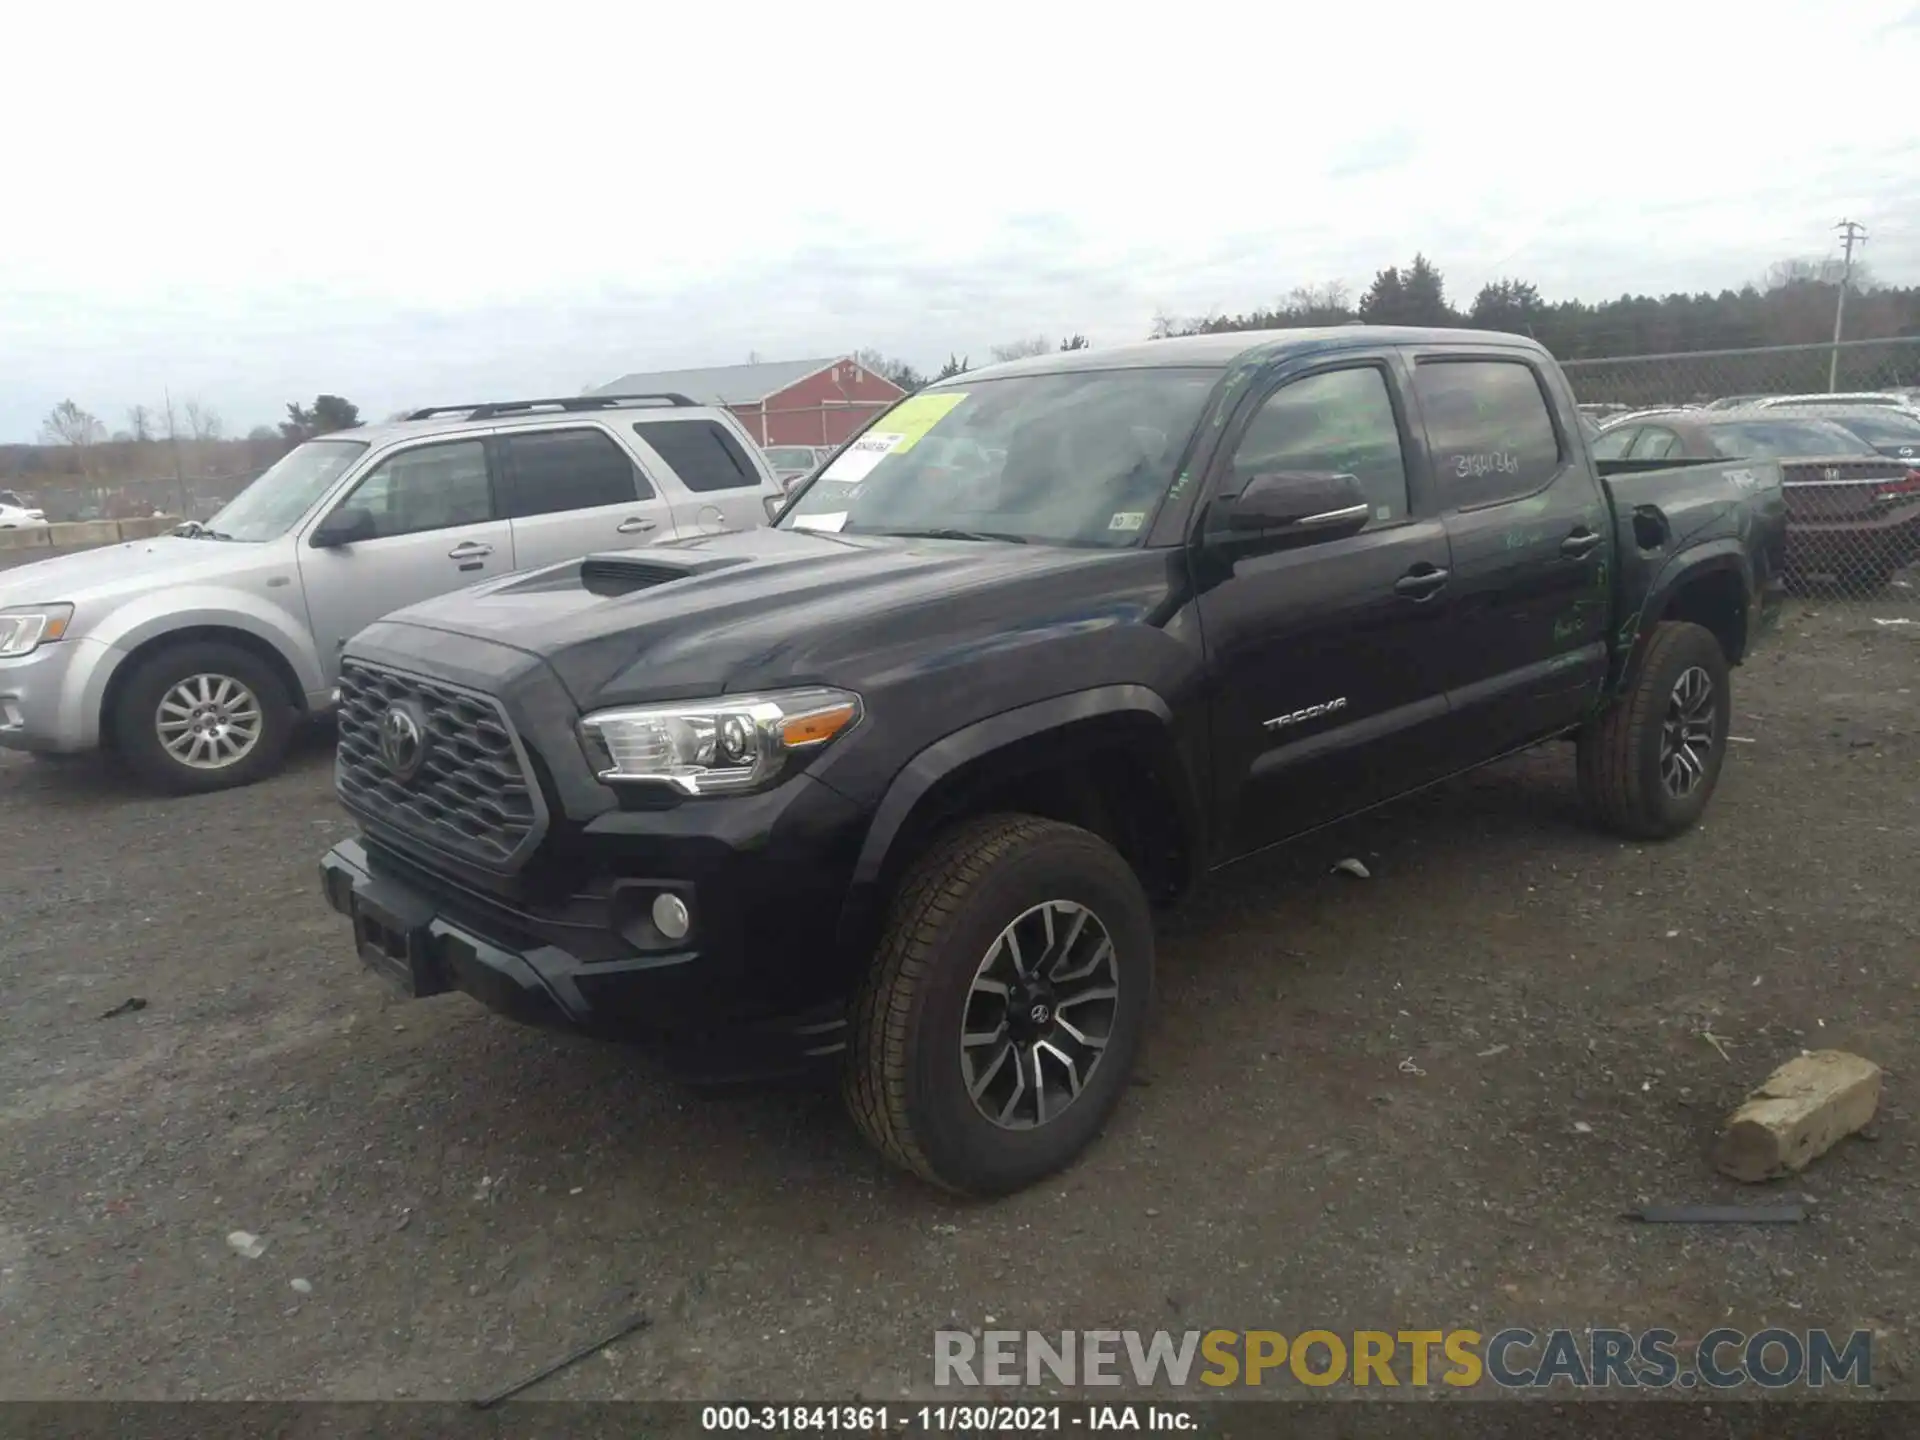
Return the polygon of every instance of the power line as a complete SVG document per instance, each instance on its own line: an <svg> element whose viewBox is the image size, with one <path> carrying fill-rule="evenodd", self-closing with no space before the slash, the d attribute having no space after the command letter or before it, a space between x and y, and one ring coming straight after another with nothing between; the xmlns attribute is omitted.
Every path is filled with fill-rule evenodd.
<svg viewBox="0 0 1920 1440"><path fill-rule="evenodd" d="M1865 226L1845 218L1834 227L1843 235L1843 273L1836 304L1836 314L1829 371L1829 395L1836 391L1838 351L1842 336L1846 295L1850 287L1855 243L1864 246L1867 236Z"/></svg>

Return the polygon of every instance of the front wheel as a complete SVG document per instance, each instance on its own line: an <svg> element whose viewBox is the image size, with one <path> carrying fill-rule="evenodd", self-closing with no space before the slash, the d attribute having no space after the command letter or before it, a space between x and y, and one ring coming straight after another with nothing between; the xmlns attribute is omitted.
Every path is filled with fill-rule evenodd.
<svg viewBox="0 0 1920 1440"><path fill-rule="evenodd" d="M1086 830L1029 816L997 815L965 822L946 834L909 872L895 897L882 941L854 1009L845 1086L847 1105L864 1134L891 1160L944 1187L962 1193L1002 1194L1024 1187L1071 1162L1095 1137L1121 1097L1142 1036L1153 987L1153 936L1148 903L1133 870L1113 848Z"/></svg>
<svg viewBox="0 0 1920 1440"><path fill-rule="evenodd" d="M142 662L118 693L111 718L118 760L149 787L173 793L197 793L250 784L279 769L294 728L295 712L280 677L262 660L240 647L218 642L188 642L169 647Z"/></svg>
<svg viewBox="0 0 1920 1440"><path fill-rule="evenodd" d="M1607 829L1632 838L1663 839L1691 827L1705 810L1722 769L1731 722L1730 669L1717 638L1701 625L1664 621L1653 629L1631 688L1607 712L1589 724L1579 737L1578 764L1581 793L1590 813Z"/></svg>

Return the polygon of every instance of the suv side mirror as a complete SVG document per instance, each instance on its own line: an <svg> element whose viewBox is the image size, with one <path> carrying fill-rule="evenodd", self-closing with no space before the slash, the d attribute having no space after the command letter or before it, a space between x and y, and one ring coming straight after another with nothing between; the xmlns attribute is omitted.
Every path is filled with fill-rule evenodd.
<svg viewBox="0 0 1920 1440"><path fill-rule="evenodd" d="M336 548L377 538L377 523L371 511L357 507L343 507L332 512L314 531L309 541L311 548Z"/></svg>
<svg viewBox="0 0 1920 1440"><path fill-rule="evenodd" d="M1221 498L1225 533L1220 538L1243 549L1250 540L1257 548L1286 546L1356 534L1365 527L1373 512L1358 477L1344 472L1288 471L1258 474L1249 479L1238 496Z"/></svg>

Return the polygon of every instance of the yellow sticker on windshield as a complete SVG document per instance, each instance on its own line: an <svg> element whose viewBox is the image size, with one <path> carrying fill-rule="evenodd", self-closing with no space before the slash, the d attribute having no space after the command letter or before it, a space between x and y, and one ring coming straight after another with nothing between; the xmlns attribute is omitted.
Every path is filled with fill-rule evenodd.
<svg viewBox="0 0 1920 1440"><path fill-rule="evenodd" d="M902 438L890 449L892 454L905 454L942 419L968 397L966 392L942 392L931 394L920 394L909 397L885 415L881 423L888 433L897 434Z"/></svg>

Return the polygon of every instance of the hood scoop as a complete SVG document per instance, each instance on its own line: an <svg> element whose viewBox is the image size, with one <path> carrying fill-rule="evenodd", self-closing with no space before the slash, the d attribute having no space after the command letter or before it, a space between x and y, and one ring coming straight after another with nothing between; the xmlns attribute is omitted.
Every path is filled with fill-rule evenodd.
<svg viewBox="0 0 1920 1440"><path fill-rule="evenodd" d="M735 558L688 554L668 555L657 549L629 554L606 554L586 557L580 564L579 577L582 588L598 597L617 598L677 580L733 566L741 562Z"/></svg>

